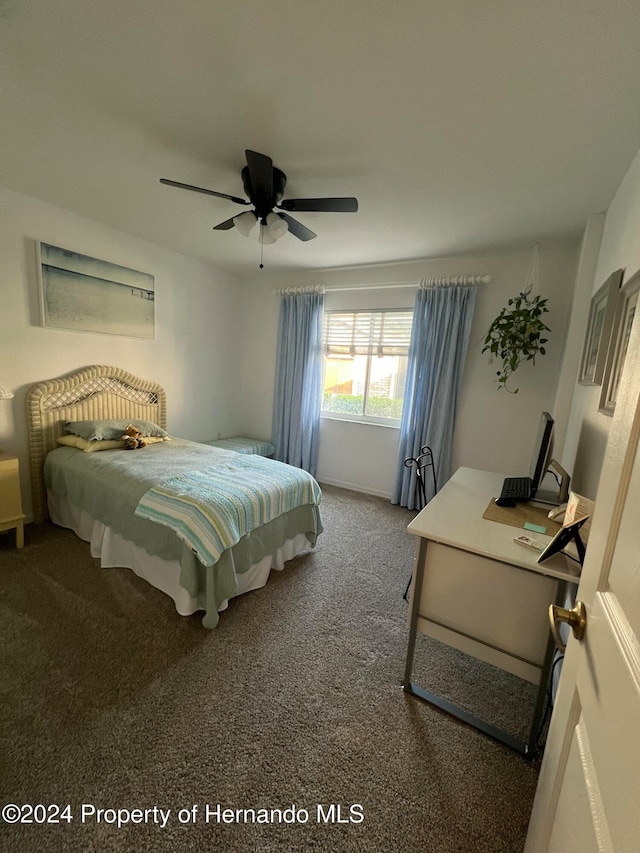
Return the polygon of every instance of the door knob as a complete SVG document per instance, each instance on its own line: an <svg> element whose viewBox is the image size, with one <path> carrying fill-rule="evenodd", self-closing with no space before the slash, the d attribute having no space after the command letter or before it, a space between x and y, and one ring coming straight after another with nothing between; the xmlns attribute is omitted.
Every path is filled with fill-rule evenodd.
<svg viewBox="0 0 640 853"><path fill-rule="evenodd" d="M584 636L586 625L586 609L584 603L580 601L576 601L574 607L570 610L554 605L550 605L549 610L549 617L551 630L556 646L559 651L564 652L566 647L560 635L559 628L559 623L565 623L571 626L573 634L576 639L581 640Z"/></svg>

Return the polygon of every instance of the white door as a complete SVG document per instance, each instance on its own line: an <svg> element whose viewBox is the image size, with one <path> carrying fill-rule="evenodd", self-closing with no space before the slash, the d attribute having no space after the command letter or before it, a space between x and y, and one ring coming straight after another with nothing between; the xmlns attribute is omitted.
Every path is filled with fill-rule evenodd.
<svg viewBox="0 0 640 853"><path fill-rule="evenodd" d="M581 642L572 636L569 640L531 818L525 853L610 851L636 853L640 850L640 389L640 321L635 317L598 492L592 528L577 598L586 604L586 631Z"/></svg>

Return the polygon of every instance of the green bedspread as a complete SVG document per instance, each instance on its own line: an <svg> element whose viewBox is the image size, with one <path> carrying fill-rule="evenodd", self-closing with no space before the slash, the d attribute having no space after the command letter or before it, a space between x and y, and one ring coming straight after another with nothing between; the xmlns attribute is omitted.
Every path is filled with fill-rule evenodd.
<svg viewBox="0 0 640 853"><path fill-rule="evenodd" d="M232 547L245 535L300 506L318 504L320 500L320 488L311 475L289 465L260 457L249 458L236 453L234 458L224 458L198 471L191 471L165 480L144 493L136 509L136 515L169 527L195 552L204 566L214 565L225 550Z"/></svg>
<svg viewBox="0 0 640 853"><path fill-rule="evenodd" d="M205 567L190 548L168 527L134 515L142 497L150 490L171 479L209 468L220 467L227 470L232 462L243 458L247 475L251 478L251 460L259 460L258 465L270 463L261 457L241 456L232 452L180 439L174 439L133 451L116 450L90 454L68 447L57 448L47 455L44 471L47 488L64 495L72 505L85 510L127 539L144 548L149 554L169 560L178 560L182 568L180 581L206 613L202 624L212 629L217 623L220 603L238 593L237 576L298 533L304 533L312 546L323 529L317 504L304 504L261 524L222 553L214 565Z"/></svg>

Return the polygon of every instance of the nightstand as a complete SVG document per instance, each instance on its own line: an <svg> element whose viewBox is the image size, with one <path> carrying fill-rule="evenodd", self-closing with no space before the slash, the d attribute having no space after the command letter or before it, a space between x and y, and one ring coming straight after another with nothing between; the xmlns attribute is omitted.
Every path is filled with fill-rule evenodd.
<svg viewBox="0 0 640 853"><path fill-rule="evenodd" d="M19 550L24 544L24 516L22 509L19 474L19 463L18 458L0 450L0 532L16 528L16 546Z"/></svg>

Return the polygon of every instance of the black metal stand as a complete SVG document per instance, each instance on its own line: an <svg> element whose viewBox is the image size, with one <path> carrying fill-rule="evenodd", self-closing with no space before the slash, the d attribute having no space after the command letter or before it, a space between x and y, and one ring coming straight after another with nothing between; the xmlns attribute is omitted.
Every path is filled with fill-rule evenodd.
<svg viewBox="0 0 640 853"><path fill-rule="evenodd" d="M425 472L427 468L431 468L433 481L434 495L437 491L437 483L434 460L432 451L429 446L425 445L420 448L420 454L415 458L410 457L404 460L404 467L411 468L414 464L416 467L416 495L420 511L427 503L425 480Z"/></svg>
<svg viewBox="0 0 640 853"><path fill-rule="evenodd" d="M437 481L432 450L429 446L425 445L420 448L420 453L416 458L410 457L404 460L404 467L411 468L414 464L416 467L416 497L419 510L423 509L428 502L425 483L425 472L427 468L431 468L433 481L434 495L437 493ZM403 596L406 602L411 583L411 577L410 577Z"/></svg>

